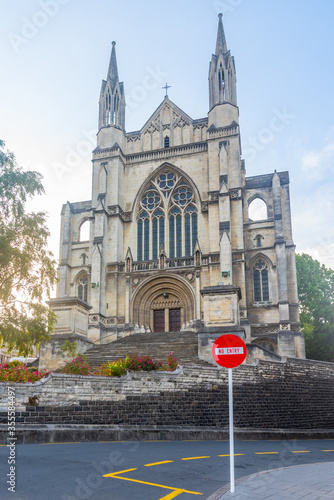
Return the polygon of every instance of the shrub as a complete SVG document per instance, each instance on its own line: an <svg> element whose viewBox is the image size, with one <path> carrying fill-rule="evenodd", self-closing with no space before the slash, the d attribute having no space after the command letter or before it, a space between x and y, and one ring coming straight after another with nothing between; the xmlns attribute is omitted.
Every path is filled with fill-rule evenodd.
<svg viewBox="0 0 334 500"><path fill-rule="evenodd" d="M64 358L68 356L74 358L77 353L77 349L78 343L74 341L75 342L70 342L69 340L65 340L62 346L61 347L62 353L63 351L62 357Z"/></svg>
<svg viewBox="0 0 334 500"><path fill-rule="evenodd" d="M101 376L108 376L112 377L114 376L119 377L125 374L127 370L127 364L126 360L123 360L119 359L121 360L104 363L94 372L94 375Z"/></svg>
<svg viewBox="0 0 334 500"><path fill-rule="evenodd" d="M26 365L22 362L18 360L14 360L8 363L8 365L9 367L24 366Z"/></svg>
<svg viewBox="0 0 334 500"><path fill-rule="evenodd" d="M162 369L162 363L158 361L154 361L152 357L148 356L144 356L140 358L136 355L134 355L130 357L126 357L127 366L128 370L133 371L149 371L158 370Z"/></svg>
<svg viewBox="0 0 334 500"><path fill-rule="evenodd" d="M50 372L34 370L36 371L29 371L25 365L16 361L6 364L0 365L0 381L9 382L29 382L33 383L50 374Z"/></svg>
<svg viewBox="0 0 334 500"><path fill-rule="evenodd" d="M83 375L89 375L90 373L90 368L87 362L87 357L85 356L81 356L83 357L77 357L72 360L73 361L66 362L64 366L58 370L56 370L60 373L70 374Z"/></svg>
<svg viewBox="0 0 334 500"><path fill-rule="evenodd" d="M167 360L167 366L163 368L167 371L174 371L177 367L178 365L177 358L173 358L172 355L174 353L170 352L168 355Z"/></svg>
<svg viewBox="0 0 334 500"><path fill-rule="evenodd" d="M160 361L154 361L151 356L138 357L138 355L126 356L125 360L120 359L117 361L108 362L103 364L94 371L94 375L99 376L115 376L119 377L123 375L128 371L173 371L178 367L177 359L172 357L172 352L170 352L167 359L167 365L164 366Z"/></svg>

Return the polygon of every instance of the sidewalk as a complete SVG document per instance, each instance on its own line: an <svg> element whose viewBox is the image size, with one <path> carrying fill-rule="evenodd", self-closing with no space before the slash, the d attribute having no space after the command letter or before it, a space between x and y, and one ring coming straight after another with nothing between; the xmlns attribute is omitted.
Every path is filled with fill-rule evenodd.
<svg viewBox="0 0 334 500"><path fill-rule="evenodd" d="M235 493L231 495L229 486L222 488L209 497L207 500L226 500L230 499L239 500L302 500L334 499L334 462L328 462L324 463L310 464L277 469L258 473L236 480Z"/></svg>

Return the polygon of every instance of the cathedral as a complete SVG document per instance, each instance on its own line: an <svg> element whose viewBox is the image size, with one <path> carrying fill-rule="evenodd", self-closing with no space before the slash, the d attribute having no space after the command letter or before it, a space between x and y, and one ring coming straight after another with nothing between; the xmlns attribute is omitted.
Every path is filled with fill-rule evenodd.
<svg viewBox="0 0 334 500"><path fill-rule="evenodd" d="M167 92L162 102L138 131L126 132L124 84L119 78L114 41L106 80L102 80L99 104L97 143L92 159L92 200L73 203L68 202L62 207L58 296L49 305L59 317L52 338L72 338L84 341L109 343L123 336L143 332L191 332L199 337L199 351L223 333L235 333L243 337L249 346L256 345L262 357L272 354L305 358L304 338L300 330L294 244L292 234L289 194L289 176L287 171L247 177L241 149L237 99L235 61L227 47L222 20L220 13L216 45L209 67L209 109L206 117L193 119L169 99ZM263 206L259 217L250 218L253 203Z"/></svg>

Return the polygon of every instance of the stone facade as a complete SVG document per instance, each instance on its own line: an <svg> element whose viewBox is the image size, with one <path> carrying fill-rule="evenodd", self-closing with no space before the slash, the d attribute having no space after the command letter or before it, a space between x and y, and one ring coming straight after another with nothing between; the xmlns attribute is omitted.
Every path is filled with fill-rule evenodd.
<svg viewBox="0 0 334 500"><path fill-rule="evenodd" d="M80 335L94 342L114 340L119 332L136 331L213 331L221 333L236 329L244 335L247 343L254 343L281 355L305 357L304 341L300 331L294 245L292 238L288 172L278 172L247 178L242 157L236 91L236 76L234 59L227 47L220 14L216 47L209 68L209 112L206 118L192 119L167 96L139 131L125 132L125 108L124 85L119 81L114 42L107 77L102 83L99 107L99 124L96 147L93 153L92 200L65 204L62 210L58 297L49 302L60 318L54 334ZM251 221L250 210L252 203L261 201L265 209L264 214ZM84 225L89 227L89 236L83 237Z"/></svg>

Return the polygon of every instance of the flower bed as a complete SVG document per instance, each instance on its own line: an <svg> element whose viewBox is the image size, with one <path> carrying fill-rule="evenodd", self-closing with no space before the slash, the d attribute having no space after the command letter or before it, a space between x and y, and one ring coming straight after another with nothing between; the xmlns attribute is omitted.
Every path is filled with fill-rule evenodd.
<svg viewBox="0 0 334 500"><path fill-rule="evenodd" d="M93 371L87 362L86 356L79 356L70 361L66 362L64 366L56 371L62 373L76 375L86 375L119 377L127 373L127 371L174 371L178 365L177 359L172 357L172 351L168 355L166 364L159 361L154 361L152 357L148 356L140 357L136 355L130 356L126 356L124 360L120 359L105 363L98 367ZM51 372L43 371L39 371L31 367L27 367L19 361L14 361L0 365L0 381L5 382L18 382L16 383L28 382L33 383L47 376Z"/></svg>
<svg viewBox="0 0 334 500"><path fill-rule="evenodd" d="M177 359L172 357L172 352L170 352L167 358L167 364L165 365L159 361L154 361L152 357L148 356L139 357L135 355L131 356L127 356L124 360L120 359L104 363L94 371L92 374L96 376L114 376L119 377L123 375L128 371L173 371L178 367ZM57 371L61 373L83 375L87 375L91 374L91 370L88 364L85 355L81 357L77 357L71 361L66 363L65 366Z"/></svg>
<svg viewBox="0 0 334 500"><path fill-rule="evenodd" d="M18 361L14 361L0 365L0 381L5 382L12 382L16 383L27 382L33 383L48 375L51 372L43 371L39 371L34 368L28 368L22 363Z"/></svg>

